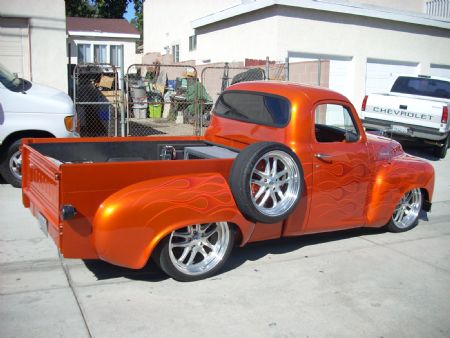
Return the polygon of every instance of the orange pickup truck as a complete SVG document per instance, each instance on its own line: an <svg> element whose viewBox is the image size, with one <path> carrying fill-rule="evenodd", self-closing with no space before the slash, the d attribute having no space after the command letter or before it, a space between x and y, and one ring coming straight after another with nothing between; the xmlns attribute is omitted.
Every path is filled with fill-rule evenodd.
<svg viewBox="0 0 450 338"><path fill-rule="evenodd" d="M53 240L65 258L99 259L124 267L139 269L152 257L165 273L179 281L192 281L212 276L223 266L234 245L282 237L360 227L384 227L396 233L416 227L421 210L430 211L434 184L434 169L427 162L404 153L399 143L379 136L366 134L352 104L343 96L327 89L267 81L242 83L231 86L219 97L214 107L210 126L203 137L162 137L51 139L25 139L23 145L23 203L39 221L40 226Z"/></svg>

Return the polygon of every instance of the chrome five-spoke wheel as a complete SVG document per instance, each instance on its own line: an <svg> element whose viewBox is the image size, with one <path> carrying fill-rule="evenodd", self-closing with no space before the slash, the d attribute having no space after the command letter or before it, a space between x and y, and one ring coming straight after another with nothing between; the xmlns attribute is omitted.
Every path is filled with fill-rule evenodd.
<svg viewBox="0 0 450 338"><path fill-rule="evenodd" d="M157 255L156 260L164 272L176 279L182 281L191 281L205 278L215 273L224 263L231 251L234 241L234 232L232 227L226 222L217 222L213 223L197 224L189 226L173 231L161 244L160 251L157 250Z"/></svg>
<svg viewBox="0 0 450 338"><path fill-rule="evenodd" d="M282 214L292 207L296 200L300 189L300 179L298 166L288 154L282 151L272 151L265 154L255 165L251 174L250 184L251 198L253 203L257 210L266 215L271 216Z"/></svg>
<svg viewBox="0 0 450 338"><path fill-rule="evenodd" d="M400 200L395 209L388 225L389 230L396 232L406 231L412 228L417 225L418 220L420 212L422 205L422 194L420 188L415 188L405 193Z"/></svg>
<svg viewBox="0 0 450 338"><path fill-rule="evenodd" d="M303 170L299 159L292 149L283 144L274 142L258 142L250 145L243 149L235 159L230 173L229 182L233 196L239 209L244 216L251 221L271 224L285 219L293 212L301 197L303 189Z"/></svg>

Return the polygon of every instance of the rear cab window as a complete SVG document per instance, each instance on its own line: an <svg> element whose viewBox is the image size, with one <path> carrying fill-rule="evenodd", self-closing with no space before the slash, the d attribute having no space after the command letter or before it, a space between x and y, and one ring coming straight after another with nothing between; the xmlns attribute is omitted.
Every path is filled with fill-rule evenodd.
<svg viewBox="0 0 450 338"><path fill-rule="evenodd" d="M237 91L226 91L217 100L214 110L214 114L221 117L237 120L245 122L281 128L286 126L289 122L290 118L290 102L285 98L280 96L264 93Z"/></svg>

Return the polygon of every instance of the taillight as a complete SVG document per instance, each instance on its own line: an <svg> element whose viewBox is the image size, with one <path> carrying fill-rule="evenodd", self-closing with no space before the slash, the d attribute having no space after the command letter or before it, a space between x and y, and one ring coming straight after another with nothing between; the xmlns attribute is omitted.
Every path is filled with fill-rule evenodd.
<svg viewBox="0 0 450 338"><path fill-rule="evenodd" d="M366 105L368 97L367 95L366 95L363 100L362 105L362 106L361 110L364 111L366 110Z"/></svg>
<svg viewBox="0 0 450 338"><path fill-rule="evenodd" d="M444 106L442 110L442 114L441 123L446 124L448 121L448 106Z"/></svg>

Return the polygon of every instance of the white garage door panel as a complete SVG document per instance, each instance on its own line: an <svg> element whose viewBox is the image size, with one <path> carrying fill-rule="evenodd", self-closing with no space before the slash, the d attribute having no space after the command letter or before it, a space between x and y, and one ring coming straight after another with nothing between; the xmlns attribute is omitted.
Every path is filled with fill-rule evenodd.
<svg viewBox="0 0 450 338"><path fill-rule="evenodd" d="M450 78L450 65L433 65L432 63L430 70L430 75L433 76Z"/></svg>
<svg viewBox="0 0 450 338"><path fill-rule="evenodd" d="M351 72L352 67L350 61L335 60L330 60L329 88L342 94L348 98L352 95L353 91L353 84Z"/></svg>
<svg viewBox="0 0 450 338"><path fill-rule="evenodd" d="M29 41L28 38L28 24L26 19L6 18L0 18L0 62L9 70L13 73L17 73L19 77L30 79Z"/></svg>
<svg viewBox="0 0 450 338"><path fill-rule="evenodd" d="M418 75L418 65L410 63L403 63L392 61L393 62L385 61L372 61L368 60L366 68L366 95L373 93L384 93L389 92L396 78L400 75Z"/></svg>

